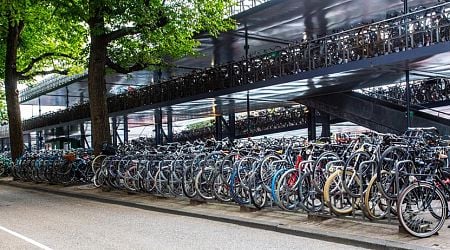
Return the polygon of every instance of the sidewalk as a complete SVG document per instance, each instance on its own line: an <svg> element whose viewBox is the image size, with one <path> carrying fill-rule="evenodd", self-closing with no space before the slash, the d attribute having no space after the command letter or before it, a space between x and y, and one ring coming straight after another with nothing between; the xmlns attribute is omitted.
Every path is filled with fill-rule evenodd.
<svg viewBox="0 0 450 250"><path fill-rule="evenodd" d="M387 249L450 249L450 230L445 225L437 235L426 239L419 239L404 233L399 233L398 226L393 224L371 223L367 221L334 218L326 219L313 219L302 213L286 212L275 209L254 210L241 208L237 205L212 202L208 203L191 201L184 198L162 198L145 194L128 194L122 191L113 191L107 192L94 188L89 185L65 187L57 185L40 184L20 182L13 182L11 178L0 178L0 185L6 185L78 198L154 211L217 221L289 234L364 247L366 248Z"/></svg>

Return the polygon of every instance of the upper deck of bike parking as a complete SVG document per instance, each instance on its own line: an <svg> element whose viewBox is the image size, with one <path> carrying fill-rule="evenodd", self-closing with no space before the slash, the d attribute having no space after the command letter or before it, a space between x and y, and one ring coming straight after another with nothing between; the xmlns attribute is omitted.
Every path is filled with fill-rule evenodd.
<svg viewBox="0 0 450 250"><path fill-rule="evenodd" d="M288 105L290 101L300 96L316 95L402 81L406 69L410 70L412 80L433 76L445 75L449 68L446 62L446 54L448 50L447 25L442 22L432 22L422 27L417 26L414 31L408 33L408 43L404 43L404 18L415 24L427 23L427 20L442 19L439 15L449 6L445 3L431 9L419 10L406 16L400 16L358 27L306 42L294 44L267 54L261 54L242 61L194 72L187 76L169 80L135 90L130 93L114 96L110 98L112 116L164 107L166 111L170 110L175 117L192 114L199 116L215 115L219 111L225 114L231 110L235 112L245 111L247 107L247 96L249 92L252 108L258 108ZM32 129L59 125L88 119L87 104L73 107L81 116L66 116L73 119L60 119L63 113L55 113L46 117L34 118L33 125L25 127ZM370 37L374 34L386 38L376 45ZM80 92L84 90L82 81L74 85ZM56 123L48 122L52 117L59 116ZM58 99L56 95L49 94L48 99ZM48 121L44 123L35 123L43 118ZM305 20L298 16L297 23ZM379 17L384 10L374 15ZM38 100L43 101L46 97L42 96ZM279 25L277 29L286 32ZM362 54L355 57L355 51ZM77 93L66 89L67 93ZM59 100L65 100L63 95ZM80 98L75 94L75 98Z"/></svg>

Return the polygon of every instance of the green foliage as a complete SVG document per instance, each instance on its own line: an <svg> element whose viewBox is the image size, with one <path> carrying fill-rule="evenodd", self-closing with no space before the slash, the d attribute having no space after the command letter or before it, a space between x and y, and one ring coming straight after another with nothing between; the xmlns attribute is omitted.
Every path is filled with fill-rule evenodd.
<svg viewBox="0 0 450 250"><path fill-rule="evenodd" d="M77 0L71 1L59 0L54 1L61 16L75 20L82 20L91 27L91 32L96 35L114 36L122 31L126 31L110 40L108 45L108 57L115 63L124 68L137 64L146 65L164 64L164 60L172 60L195 54L195 49L200 43L193 37L203 32L216 36L221 32L231 29L235 26L235 22L228 18L230 7L235 4L235 0L94 0ZM103 17L104 25L93 26L89 24L97 12Z"/></svg>
<svg viewBox="0 0 450 250"><path fill-rule="evenodd" d="M56 7L50 0L0 0L0 81L5 75L6 40L8 29L8 23L10 22L16 25L23 22L23 29L20 34L17 52L17 70L19 79L22 80L29 85L35 83L34 77L38 75L44 75L52 73L69 74L79 73L85 70L87 58L85 51L88 34L86 26L79 22L67 20L61 23L61 19L57 14ZM0 116L6 114L5 96L0 94Z"/></svg>
<svg viewBox="0 0 450 250"><path fill-rule="evenodd" d="M78 22L67 20L63 23L57 15L56 7L52 3L52 1L34 0L2 0L0 9L1 15L0 22L2 27L6 27L9 19L13 19L17 24L20 20L24 22L24 28L20 35L18 51L17 71L20 72L26 70L21 78L31 80L32 82L34 75L43 75L54 72L74 74L83 71L86 66L86 55L85 51L87 38L87 31L86 26ZM4 41L6 34L6 28L0 31L1 38L0 51L1 55L5 55L6 45ZM4 56L0 57L0 74L2 78L4 74ZM50 55L35 62L29 70L27 70L33 60L39 58L43 55Z"/></svg>
<svg viewBox="0 0 450 250"><path fill-rule="evenodd" d="M204 121L203 121L187 125L187 129L190 130L203 129L201 128L213 127L214 125L214 120L212 119Z"/></svg>

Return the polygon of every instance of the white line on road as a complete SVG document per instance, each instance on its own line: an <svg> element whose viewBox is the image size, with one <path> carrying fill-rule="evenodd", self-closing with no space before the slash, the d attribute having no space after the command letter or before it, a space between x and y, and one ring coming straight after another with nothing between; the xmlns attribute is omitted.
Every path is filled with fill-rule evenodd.
<svg viewBox="0 0 450 250"><path fill-rule="evenodd" d="M34 240L22 235L18 233L1 226L0 225L0 230L2 230L8 233L26 241L42 249L47 250L52 250L52 249L38 242L34 241Z"/></svg>

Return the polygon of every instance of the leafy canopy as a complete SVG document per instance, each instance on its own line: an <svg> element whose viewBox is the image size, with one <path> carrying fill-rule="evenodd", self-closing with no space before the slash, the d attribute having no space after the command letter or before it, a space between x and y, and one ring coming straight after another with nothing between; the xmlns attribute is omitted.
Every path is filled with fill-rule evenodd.
<svg viewBox="0 0 450 250"><path fill-rule="evenodd" d="M66 74L77 73L85 69L86 53L85 54L87 33L86 26L74 21L62 22L57 15L56 7L50 0L0 0L0 55L0 78L4 77L5 64L6 40L8 21L11 20L17 25L22 21L24 26L19 39L17 67L20 80L26 80L32 83L34 76L55 73Z"/></svg>
<svg viewBox="0 0 450 250"><path fill-rule="evenodd" d="M91 34L108 36L108 66L118 71L128 71L145 68L150 65L163 64L165 60L171 60L186 56L195 54L195 49L200 43L193 38L202 32L206 32L214 36L235 26L235 22L227 17L231 6L235 4L235 0L94 0L75 0L71 1L57 0L56 5L60 15L68 19L82 21L88 25L90 24ZM103 17L103 25L92 25L92 18L99 14Z"/></svg>

